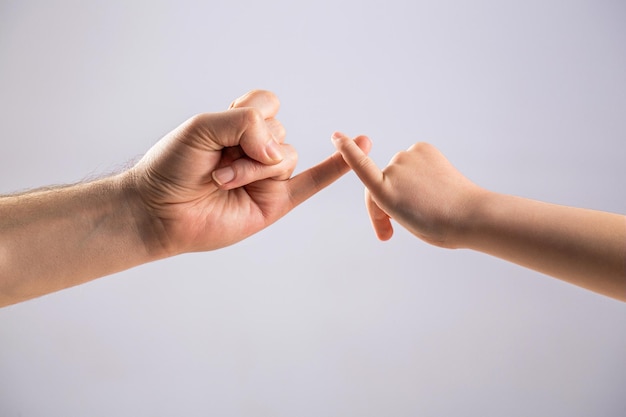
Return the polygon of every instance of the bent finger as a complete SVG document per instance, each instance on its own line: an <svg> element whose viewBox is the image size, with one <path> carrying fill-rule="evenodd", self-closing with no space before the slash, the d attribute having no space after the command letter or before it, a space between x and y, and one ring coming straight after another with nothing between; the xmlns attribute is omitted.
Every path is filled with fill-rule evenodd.
<svg viewBox="0 0 626 417"><path fill-rule="evenodd" d="M277 96L272 92L264 90L253 90L234 100L229 107L229 109L248 107L252 107L258 109L261 113L264 119L269 119L275 117L280 107L280 102Z"/></svg>
<svg viewBox="0 0 626 417"><path fill-rule="evenodd" d="M372 226L379 240L386 241L390 239L393 235L393 228L390 216L383 210L376 203L373 199L371 194L367 188L365 190L365 203Z"/></svg>
<svg viewBox="0 0 626 417"><path fill-rule="evenodd" d="M277 142L281 144L285 142L286 135L286 131L284 127L280 121L274 118L270 118L265 121L268 129Z"/></svg>
<svg viewBox="0 0 626 417"><path fill-rule="evenodd" d="M322 162L290 179L287 185L287 189L292 204L290 208L292 208L303 202L335 181L350 170L340 152L336 152ZM366 136L360 136L354 139L354 143L361 153L365 154L369 153L371 146L371 142Z"/></svg>
<svg viewBox="0 0 626 417"><path fill-rule="evenodd" d="M259 162L247 157L242 157L233 161L228 165L213 171L212 176L213 180L221 189L228 190L247 185L254 182L270 178L278 180L286 180L290 178L295 168L297 161L297 154L294 148L289 145L281 145L284 158L280 163L272 165L267 165Z"/></svg>
<svg viewBox="0 0 626 417"><path fill-rule="evenodd" d="M272 131L258 108L246 107L244 108L237 108L221 113L209 113L201 115L195 118L194 122L201 130L201 136L206 139L207 146L213 150L221 150L226 147L239 147L248 157L269 165L278 164L283 158L279 140L275 138L272 129L280 134L280 129L275 123L271 123Z"/></svg>
<svg viewBox="0 0 626 417"><path fill-rule="evenodd" d="M333 143L342 156L346 163L356 174L361 180L365 186L376 194L382 189L383 177L383 173L376 165L372 159L352 140L342 133L335 132L332 137Z"/></svg>

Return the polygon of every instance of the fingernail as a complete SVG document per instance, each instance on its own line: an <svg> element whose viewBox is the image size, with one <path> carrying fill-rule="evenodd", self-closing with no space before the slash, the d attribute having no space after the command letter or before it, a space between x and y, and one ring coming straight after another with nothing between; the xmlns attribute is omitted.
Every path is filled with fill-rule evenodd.
<svg viewBox="0 0 626 417"><path fill-rule="evenodd" d="M280 149L280 146L276 141L272 140L267 145L266 150L267 154L273 161L278 162L282 161L284 157Z"/></svg>
<svg viewBox="0 0 626 417"><path fill-rule="evenodd" d="M219 185L223 185L233 180L235 176L235 172L232 167L225 167L214 171L212 174L214 181Z"/></svg>
<svg viewBox="0 0 626 417"><path fill-rule="evenodd" d="M342 133L338 132L334 132L331 137L332 140L335 141L341 139L344 135Z"/></svg>

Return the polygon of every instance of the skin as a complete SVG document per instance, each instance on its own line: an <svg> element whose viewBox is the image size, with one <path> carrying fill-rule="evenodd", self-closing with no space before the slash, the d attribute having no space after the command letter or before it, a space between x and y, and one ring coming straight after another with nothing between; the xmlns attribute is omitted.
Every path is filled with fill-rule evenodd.
<svg viewBox="0 0 626 417"><path fill-rule="evenodd" d="M189 119L154 145L134 167L117 175L97 181L53 189L44 189L23 194L0 197L0 306L9 305L76 285L138 265L187 252L215 250L236 243L272 224L295 207L349 171L341 155L336 153L317 165L292 178L298 156L295 149L285 142L285 129L275 117L279 109L279 102L275 95L266 91L252 91L233 102L226 112L200 114ZM371 144L366 137L356 141L368 153Z"/></svg>
<svg viewBox="0 0 626 417"><path fill-rule="evenodd" d="M392 219L426 242L444 248L469 248L501 258L590 290L626 302L626 216L617 214L557 205L488 191L468 180L432 145L418 142L408 149L395 155L388 165L382 170L346 136L337 132L332 136L335 146L366 187L365 203L374 229L379 239L388 241L393 235Z"/></svg>

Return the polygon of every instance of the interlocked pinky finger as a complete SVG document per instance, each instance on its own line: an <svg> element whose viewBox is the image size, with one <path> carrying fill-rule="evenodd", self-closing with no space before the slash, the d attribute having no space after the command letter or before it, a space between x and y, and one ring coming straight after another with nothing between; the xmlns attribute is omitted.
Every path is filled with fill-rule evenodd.
<svg viewBox="0 0 626 417"><path fill-rule="evenodd" d="M266 165L247 157L243 157L234 161L228 166L219 168L212 173L212 177L214 181L221 189L228 190L244 186L254 182L266 179L285 180L289 179L293 173L297 160L297 154L294 148L289 145L280 145L284 154L284 158L280 163L273 165Z"/></svg>

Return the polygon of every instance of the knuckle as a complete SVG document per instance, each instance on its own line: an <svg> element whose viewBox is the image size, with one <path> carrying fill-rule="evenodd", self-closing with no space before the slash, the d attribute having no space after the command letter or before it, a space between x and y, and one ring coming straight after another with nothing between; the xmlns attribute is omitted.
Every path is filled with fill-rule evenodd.
<svg viewBox="0 0 626 417"><path fill-rule="evenodd" d="M270 166L269 170L273 170L273 177L278 178L289 178L293 172L297 164L298 156L297 152L290 146L285 146L284 158L281 162L276 165Z"/></svg>
<svg viewBox="0 0 626 417"><path fill-rule="evenodd" d="M430 151L432 147L433 146L426 142L417 142L409 147L407 151L410 152L422 153Z"/></svg>
<svg viewBox="0 0 626 417"><path fill-rule="evenodd" d="M192 116L175 129L171 134L179 141L185 143L197 145L202 141L198 138L204 137L204 134L211 125L211 114L207 113L203 113Z"/></svg>
<svg viewBox="0 0 626 417"><path fill-rule="evenodd" d="M193 116L188 119L184 124L185 127L190 128L194 128L196 127L205 125L207 121L208 115L205 113L201 113Z"/></svg>
<svg viewBox="0 0 626 417"><path fill-rule="evenodd" d="M232 164L232 167L235 172L235 177L239 183L247 183L253 181L259 176L260 166L252 161L245 158L241 158L236 161Z"/></svg>
<svg viewBox="0 0 626 417"><path fill-rule="evenodd" d="M251 107L246 107L244 108L240 108L240 111L242 123L247 128L253 128L258 126L265 122L261 113L257 108Z"/></svg>
<svg viewBox="0 0 626 417"><path fill-rule="evenodd" d="M254 89L249 91L245 94L232 102L229 108L233 108L240 107L238 108L249 107L253 105L261 103L268 104L272 104L279 107L280 103L277 96L273 93L269 91L265 90L258 89Z"/></svg>
<svg viewBox="0 0 626 417"><path fill-rule="evenodd" d="M272 92L267 90L258 89L257 89L250 91L249 96L253 97L257 97L265 101L270 102L276 105L280 104L278 97Z"/></svg>
<svg viewBox="0 0 626 417"><path fill-rule="evenodd" d="M267 91L262 89L251 89L253 90L249 90L245 95L245 97L264 96L266 95Z"/></svg>
<svg viewBox="0 0 626 417"><path fill-rule="evenodd" d="M298 154L295 148L290 145L282 145L285 150L285 160L292 165L293 165L294 167L298 160Z"/></svg>
<svg viewBox="0 0 626 417"><path fill-rule="evenodd" d="M275 137L280 138L285 138L286 136L286 130L282 123L275 119L270 119L272 120L268 121L269 126L273 133Z"/></svg>
<svg viewBox="0 0 626 417"><path fill-rule="evenodd" d="M231 108L245 107L245 103L251 96L254 92L254 90L248 92L241 96L235 99L231 104L229 108L233 109Z"/></svg>
<svg viewBox="0 0 626 417"><path fill-rule="evenodd" d="M390 165L396 164L397 163L401 163L406 160L409 156L410 149L406 151L401 151L395 154L392 159L390 163Z"/></svg>
<svg viewBox="0 0 626 417"><path fill-rule="evenodd" d="M279 124L278 132L277 133L278 137L284 139L287 135L286 129L284 128L282 124Z"/></svg>

